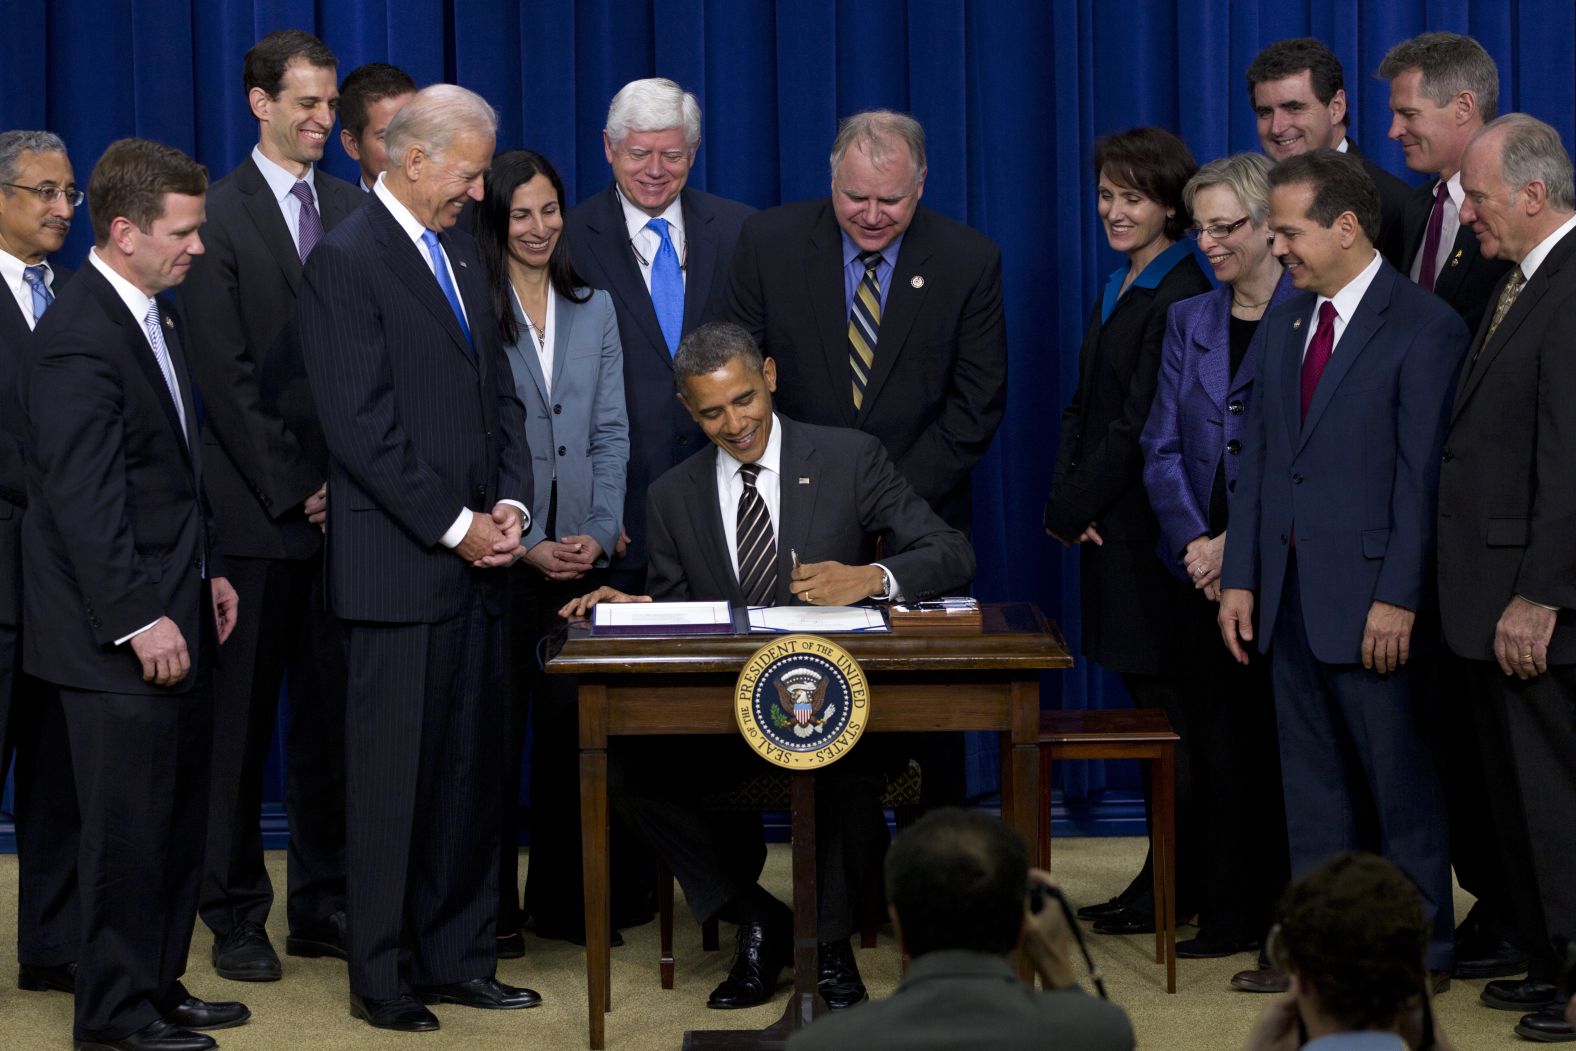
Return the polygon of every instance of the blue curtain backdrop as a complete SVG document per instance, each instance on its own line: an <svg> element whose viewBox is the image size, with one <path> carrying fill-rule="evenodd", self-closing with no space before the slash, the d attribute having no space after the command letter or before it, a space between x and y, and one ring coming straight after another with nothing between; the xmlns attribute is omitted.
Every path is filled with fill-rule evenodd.
<svg viewBox="0 0 1576 1051"><path fill-rule="evenodd" d="M931 136L925 202L991 235L1003 249L1011 354L1010 404L998 441L976 473L978 592L985 599L1032 599L1060 623L1075 650L1079 639L1076 558L1049 542L1039 526L1060 409L1076 382L1076 351L1096 286L1118 264L1096 222L1088 158L1095 136L1141 123L1178 130L1201 160L1258 146L1241 72L1261 46L1286 36L1313 35L1328 42L1345 65L1356 140L1369 157L1413 181L1387 133L1387 87L1372 75L1389 45L1426 29L1444 29L1476 35L1500 64L1503 111L1523 109L1553 123L1570 144L1576 107L1576 5L1566 0L929 0L54 0L10 3L0 54L0 128L47 127L66 138L81 182L107 143L126 134L156 138L190 151L218 178L247 153L257 134L241 92L240 61L246 47L268 31L293 26L316 32L339 55L342 73L373 59L397 63L422 83L451 80L483 93L501 113L500 148L527 144L554 159L576 197L592 194L609 179L598 136L609 98L628 79L670 76L698 94L706 120L694 184L761 207L827 193L826 154L839 117L875 105L911 111ZM1125 703L1114 680L1081 663L1045 682L1046 705L1101 707ZM1073 764L1063 782L1070 798L1083 798L1131 776L1098 764ZM970 757L976 787L995 783L991 748ZM91 242L81 216L64 255L74 265ZM335 141L325 167L355 177Z"/></svg>

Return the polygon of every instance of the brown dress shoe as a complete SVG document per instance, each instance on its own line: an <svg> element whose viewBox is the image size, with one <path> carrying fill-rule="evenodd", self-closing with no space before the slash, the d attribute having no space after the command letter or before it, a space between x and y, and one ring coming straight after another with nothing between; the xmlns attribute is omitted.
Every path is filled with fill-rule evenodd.
<svg viewBox="0 0 1576 1051"><path fill-rule="evenodd" d="M1251 969L1239 972L1230 979L1230 986L1234 989L1248 992L1263 993L1285 993L1290 987L1289 975L1272 967Z"/></svg>

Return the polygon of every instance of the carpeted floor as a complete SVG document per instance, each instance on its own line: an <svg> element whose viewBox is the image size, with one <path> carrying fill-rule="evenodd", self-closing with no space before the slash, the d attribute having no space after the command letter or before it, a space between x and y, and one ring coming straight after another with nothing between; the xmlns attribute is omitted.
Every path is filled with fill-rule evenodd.
<svg viewBox="0 0 1576 1051"><path fill-rule="evenodd" d="M276 1049L470 1051L498 1048L568 1049L585 1047L586 1004L583 950L527 936L527 957L500 963L500 978L535 988L544 995L544 1006L524 1012L489 1012L439 1006L442 1030L431 1034L384 1034L348 1017L344 965L336 961L285 959L285 980L266 984L233 983L214 977L209 962L210 936L199 926L186 983L196 996L246 1001L255 1015L247 1026L213 1034L227 1051L272 1051ZM1231 991L1226 982L1234 971L1254 965L1252 953L1216 961L1179 961L1177 995L1165 994L1163 968L1153 964L1153 936L1089 937L1112 999L1129 1009L1142 1047L1202 1051L1238 1048L1265 998ZM726 927L720 954L701 952L698 927L682 911L676 928L677 988L663 993L657 982L656 923L625 931L627 945L613 951L613 1009L607 1027L609 1051L678 1048L686 1028L763 1027L779 1017L789 988L785 984L770 1005L734 1013L707 1011L703 1001L727 965L731 944ZM14 940L7 936L0 959L0 1047L10 1051L70 1048L71 1001L62 994L23 993L14 988ZM1143 858L1142 839L1059 839L1055 846L1055 874L1075 904L1101 900L1123 887ZM1531 1046L1511 1034L1518 1015L1489 1009L1477 999L1483 982L1457 982L1436 1003L1440 1023L1458 1051ZM888 995L899 979L899 956L886 930L879 948L859 952L859 965L873 996ZM0 914L8 925L16 913L15 856L0 857ZM787 898L789 848L772 846L766 884ZM282 949L285 931L281 906L268 924L275 944ZM284 853L271 852L268 861L277 886L283 886ZM1458 917L1471 901L1458 893Z"/></svg>

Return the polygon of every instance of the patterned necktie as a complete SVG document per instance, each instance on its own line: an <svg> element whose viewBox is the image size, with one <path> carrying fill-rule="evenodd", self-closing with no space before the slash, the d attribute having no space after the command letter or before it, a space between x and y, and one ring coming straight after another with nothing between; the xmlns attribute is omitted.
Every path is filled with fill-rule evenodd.
<svg viewBox="0 0 1576 1051"><path fill-rule="evenodd" d="M45 280L46 268L42 263L24 268L24 281L30 287L32 298L33 319L35 326L41 320L44 313L53 302L54 297Z"/></svg>
<svg viewBox="0 0 1576 1051"><path fill-rule="evenodd" d="M1519 265L1512 269L1510 276L1498 300L1488 329L1483 339L1478 345L1472 356L1475 363L1481 355L1482 351L1490 341L1527 281Z"/></svg>
<svg viewBox="0 0 1576 1051"><path fill-rule="evenodd" d="M1429 291L1434 291L1438 267L1438 252L1440 245L1445 201L1448 197L1448 184L1442 181L1438 184L1434 205L1431 211L1421 255L1421 259L1418 280L1419 285Z"/></svg>
<svg viewBox="0 0 1576 1051"><path fill-rule="evenodd" d="M1300 399L1301 419L1305 420L1318 384L1333 351L1334 337L1334 324L1337 313L1332 301L1326 300L1320 308L1319 325L1302 361Z"/></svg>
<svg viewBox="0 0 1576 1051"><path fill-rule="evenodd" d="M324 233L321 216L317 208L311 188L303 179L293 185L289 193L300 201L300 211L298 219L298 254L303 264Z"/></svg>
<svg viewBox="0 0 1576 1051"><path fill-rule="evenodd" d="M881 317L880 286L876 275L882 256L877 250L859 253L858 260L864 267L864 275L856 289L850 314L848 330L852 379L852 397L856 411L862 407L862 400L872 371Z"/></svg>
<svg viewBox="0 0 1576 1051"><path fill-rule="evenodd" d="M469 327L456 289L451 279L439 241L438 234L430 230L425 230L422 235L422 240L427 248L438 284L448 302L474 355L474 345Z"/></svg>
<svg viewBox="0 0 1576 1051"><path fill-rule="evenodd" d="M189 441L186 418L183 403L175 376L172 359L163 335L163 327L157 300L150 300L148 309L143 320L145 329L160 371L175 406L183 437Z"/></svg>
<svg viewBox="0 0 1576 1051"><path fill-rule="evenodd" d="M678 256L671 239L667 219L653 218L645 226L660 237L660 245L651 263L650 294L659 325L671 355L675 353L682 334L684 294L683 276Z"/></svg>
<svg viewBox="0 0 1576 1051"><path fill-rule="evenodd" d="M773 603L777 582L777 551L770 512L756 486L757 477L761 469L760 464L744 464L739 471L744 487L738 503L736 522L736 546L740 587L747 604L751 606L769 605Z"/></svg>

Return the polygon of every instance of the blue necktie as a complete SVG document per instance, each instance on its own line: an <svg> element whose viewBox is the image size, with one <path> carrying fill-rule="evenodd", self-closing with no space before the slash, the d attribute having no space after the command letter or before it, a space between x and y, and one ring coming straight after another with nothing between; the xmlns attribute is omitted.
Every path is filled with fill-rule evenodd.
<svg viewBox="0 0 1576 1051"><path fill-rule="evenodd" d="M422 235L422 241L427 247L437 281L452 310L467 341L474 348L470 329L467 323L457 291L450 277L439 242L438 234L430 230L425 230Z"/></svg>
<svg viewBox="0 0 1576 1051"><path fill-rule="evenodd" d="M29 285L32 296L33 318L35 325L40 321L44 313L53 302L54 297L45 281L46 268L42 264L25 267L24 272L24 280Z"/></svg>
<svg viewBox="0 0 1576 1051"><path fill-rule="evenodd" d="M650 292L656 316L671 355L675 353L682 333L684 290L682 273L677 253L669 236L668 221L654 217L646 225L660 237L661 243L651 265Z"/></svg>

